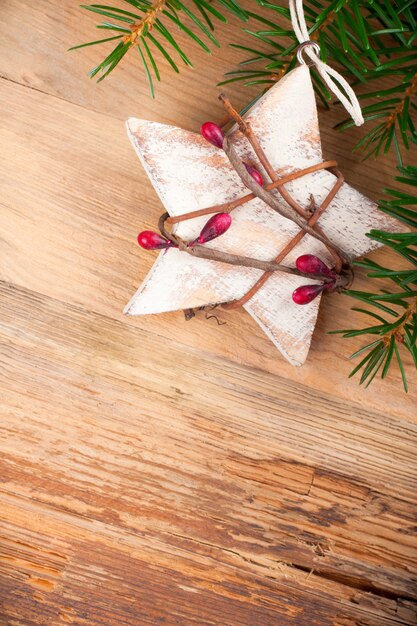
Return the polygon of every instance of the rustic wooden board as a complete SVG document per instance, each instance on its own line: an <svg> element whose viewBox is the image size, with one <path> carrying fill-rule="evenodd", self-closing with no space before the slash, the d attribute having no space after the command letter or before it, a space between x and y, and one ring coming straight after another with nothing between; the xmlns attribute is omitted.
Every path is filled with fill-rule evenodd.
<svg viewBox="0 0 417 626"><path fill-rule="evenodd" d="M416 586L414 565L415 481L412 457L417 437L417 427L388 417L382 423L379 414L346 402L329 411L329 398L314 396L302 387L270 375L257 382L247 367L227 364L221 359L199 355L172 342L161 352L154 336L106 317L20 288L3 285L1 332L2 397L9 398L4 427L2 482L6 518L2 535L6 537L2 566L6 581L13 570L20 592L6 601L6 614L23 624L40 610L47 616L71 608L76 623L117 623L113 610L128 619L133 603L132 623L157 623L160 614L173 624L178 615L188 623L239 624L310 623L395 623L403 611L400 623L412 623ZM184 372L181 381L175 370Z"/></svg>
<svg viewBox="0 0 417 626"><path fill-rule="evenodd" d="M194 50L197 72L184 72L180 92L168 72L156 104L145 97L146 89L136 59L127 59L125 69L97 88L81 74L93 63L94 53L67 55L64 48L90 38L93 19L82 21L74 3L64 2L58 15L53 2L37 6L22 1L7 0L1 14L0 147L3 157L0 163L0 366L1 370L0 623L9 626L76 624L89 626L179 624L231 626L261 625L366 626L416 624L416 388L406 397L401 392L397 372L365 392L346 377L350 366L346 356L361 343L326 335L326 331L359 322L361 316L348 313L344 297L324 298L309 360L301 370L289 367L245 312L223 313L224 327L203 318L185 324L181 313L127 320L120 311L153 259L134 244L137 231L153 225L162 209L125 136L123 119L131 114L196 130L201 120L221 118L213 84L239 55L225 48L215 57L204 57ZM325 156L338 158L350 182L371 198L377 198L392 166L390 159L364 166L347 152L355 134L341 137L331 130L338 111L321 119ZM255 92L234 86L229 92L239 106ZM223 41L232 40L230 24L224 29ZM373 258L385 260L388 253L380 250ZM361 289L365 280L359 272L356 285Z"/></svg>

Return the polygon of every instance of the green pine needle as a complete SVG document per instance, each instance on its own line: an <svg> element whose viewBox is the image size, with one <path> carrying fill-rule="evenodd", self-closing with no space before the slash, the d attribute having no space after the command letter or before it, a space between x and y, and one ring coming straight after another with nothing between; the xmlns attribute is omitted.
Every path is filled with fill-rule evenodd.
<svg viewBox="0 0 417 626"><path fill-rule="evenodd" d="M372 230L368 235L372 240L388 247L409 265L398 272L395 267L383 267L367 258L355 263L366 272L371 281L386 280L391 286L389 290L347 291L346 295L361 304L353 309L369 319L361 328L335 331L347 338L368 337L368 341L351 356L361 359L350 374L359 374L360 383L368 387L379 373L383 380L397 366L406 392L408 388L403 355L408 355L417 370L417 166L403 166L404 155L417 141L417 29L416 18L417 0L304 0L303 6L310 34L320 45L322 59L340 71L359 93L365 122L363 133L355 148L365 158L382 157L393 150L398 164L397 182L404 186L400 192L389 188L387 197L379 202L380 210L415 230L399 233ZM192 68L186 41L192 42L208 53L219 45L214 33L216 23L226 23L228 13L250 24L242 30L253 40L250 45L241 45L237 30L235 43L230 44L244 56L237 69L230 69L221 85L239 82L249 86L258 85L258 93L245 108L244 112L283 75L295 68L298 43L292 28L287 0L252 0L251 10L244 10L237 0L154 0L118 0L118 7L101 4L82 5L84 9L104 18L97 28L108 32L110 36L73 46L71 50L94 46L106 49L103 59L89 74L100 82L117 67L132 47L136 47L151 95L155 96L155 82L161 79L159 64L164 60L178 74L178 61ZM331 108L332 95L312 66L311 73L315 93L325 108ZM354 124L351 119L344 119L335 128L347 132ZM113 49L106 48L113 42Z"/></svg>
<svg viewBox="0 0 417 626"><path fill-rule="evenodd" d="M342 334L346 339L364 335L377 336L378 338L357 350L350 358L355 358L360 355L366 354L352 371L351 376L361 371L360 382L369 385L380 371L383 379L387 376L392 365L396 363L399 369L404 389L408 392L408 386L402 354L408 352L412 359L415 369L417 368L417 232L391 233L374 230L369 235L372 239L386 245L403 257L407 259L410 265L408 269L398 271L383 267L368 258L354 264L365 269L369 278L385 278L391 281L394 289L377 293L349 290L346 294L388 315L383 317L374 311L360 308L352 309L372 317L378 324L357 329L333 331ZM396 180L410 186L410 192L387 190L391 197L380 202L380 209L408 225L417 226L417 166L399 166Z"/></svg>
<svg viewBox="0 0 417 626"><path fill-rule="evenodd" d="M400 164L402 160L401 150L408 150L411 143L417 143L417 134L413 120L417 106L417 50L413 43L417 35L415 16L417 0L354 0L304 0L303 5L310 34L314 34L321 48L321 59L338 68L350 83L364 85L382 82L379 90L374 87L366 93L361 93L360 98L364 102L365 133L355 148L363 151L364 158L377 157L394 150ZM240 66L246 69L246 73L229 72L227 82L242 82L246 85L254 84L258 79L260 71L270 71L271 75L290 71L294 65L297 42L290 23L286 0L277 0L277 4L258 0L258 5L269 8L270 20L253 12L249 13L252 19L260 25L260 29L252 28L245 31L253 37L255 43L247 48L252 57L242 60ZM311 71L315 92L327 109L331 98L316 72ZM347 130L355 124L349 118L336 126L341 130ZM391 78L395 84L390 89L386 88L385 78Z"/></svg>
<svg viewBox="0 0 417 626"><path fill-rule="evenodd" d="M182 31L186 37L195 43L207 53L211 53L211 46L220 47L213 33L214 28L213 19L223 23L227 21L224 11L233 14L243 21L247 21L248 15L236 0L217 0L218 9L210 0L158 0L153 4L147 0L124 0L130 9L98 4L80 5L84 9L114 21L105 21L97 25L98 29L115 31L121 33L111 37L73 46L70 50L80 49L89 46L105 44L113 40L122 39L103 61L90 71L89 75L101 81L117 67L130 48L137 47L152 98L155 94L151 70L157 80L160 81L159 55L166 60L174 71L178 73L179 69L171 54L170 48L173 48L185 64L192 68L192 62L173 36L171 30ZM148 40L158 51L156 58L149 45ZM183 21L181 14L192 24L193 28Z"/></svg>

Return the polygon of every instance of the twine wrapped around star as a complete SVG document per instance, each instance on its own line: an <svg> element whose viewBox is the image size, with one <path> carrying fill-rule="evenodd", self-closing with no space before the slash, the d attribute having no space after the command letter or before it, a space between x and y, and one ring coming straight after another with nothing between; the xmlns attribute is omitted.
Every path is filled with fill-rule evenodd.
<svg viewBox="0 0 417 626"><path fill-rule="evenodd" d="M209 144L199 135L175 127L131 118L127 124L130 138L173 224L172 234L184 241L195 241L207 220L207 208L235 203L250 190L255 196L232 209L233 224L221 237L221 253L280 264L285 258L285 267L294 268L298 257L309 254L320 258L328 266L335 267L337 255L343 265L378 246L365 235L371 228L394 229L394 220L379 212L375 204L341 180L335 194L330 194L338 181L337 171L320 167L323 162L314 94L308 68L304 64L285 76L256 103L244 118L269 163L255 163L262 177L273 181L262 190L244 168L238 171L237 161L255 165L253 149L237 124L226 135L225 151ZM252 266L235 265L185 252L171 246L161 253L142 285L127 306L124 312L133 315L199 308L208 305L239 301L249 294L242 304L291 364L302 365L307 355L318 312L320 295L306 307L297 306L290 296L298 287L311 283L311 279L296 273L274 272L263 281L264 271ZM325 208L312 225L307 222L314 216L307 214L312 194L318 208L329 198ZM229 145L237 160L232 165L227 155ZM204 246L205 250L216 249L216 241L209 241ZM274 178L288 181L274 188ZM296 205L303 213L293 220ZM294 175L303 170L309 171L301 177ZM281 250L284 257L277 262L277 254ZM288 250L288 243L294 240L295 244ZM261 281L255 292L250 291ZM186 215L193 219L180 219Z"/></svg>

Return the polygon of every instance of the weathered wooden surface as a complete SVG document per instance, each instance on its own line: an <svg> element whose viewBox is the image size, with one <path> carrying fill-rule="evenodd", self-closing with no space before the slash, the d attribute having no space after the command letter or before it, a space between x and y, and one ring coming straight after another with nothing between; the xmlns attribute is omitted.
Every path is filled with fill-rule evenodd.
<svg viewBox="0 0 417 626"><path fill-rule="evenodd" d="M196 71L183 73L180 91L167 71L156 103L150 101L134 55L109 82L96 87L84 76L98 53L65 54L65 47L91 38L93 19L80 20L78 6L65 1L62 6L6 0L1 13L1 91L0 332L1 404L0 623L9 626L76 624L87 626L181 624L228 626L374 626L416 624L416 386L404 397L396 371L364 392L348 377L348 354L361 343L327 335L325 331L357 323L361 317L347 311L344 297L324 298L309 358L301 370L288 366L246 312L222 313L223 327L203 318L184 323L181 313L131 319L122 316L122 307L154 259L135 244L137 230L153 226L162 208L125 137L124 119L132 114L196 130L200 121L221 118L214 83L239 55L225 48L215 57L203 57L194 49ZM341 137L331 130L338 113L321 116L324 155L337 158L350 183L374 199L387 180L391 160L363 165L348 153L356 133ZM255 93L234 86L229 92L239 105ZM223 42L232 40L231 24L223 30ZM358 273L357 287L364 286L364 277ZM381 250L373 258L384 259L388 254Z"/></svg>

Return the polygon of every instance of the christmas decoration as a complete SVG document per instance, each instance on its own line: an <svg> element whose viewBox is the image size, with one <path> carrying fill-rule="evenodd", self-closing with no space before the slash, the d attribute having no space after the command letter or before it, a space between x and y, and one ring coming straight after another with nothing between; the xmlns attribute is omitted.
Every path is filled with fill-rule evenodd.
<svg viewBox="0 0 417 626"><path fill-rule="evenodd" d="M395 178L395 190L389 190L391 200L381 200L380 208L409 226L416 227L415 167L403 165L403 156L417 141L416 118L417 76L416 55L413 51L416 35L415 9L417 0L396 0L394 11L392 3L381 0L363 0L359 3L335 0L284 0L271 3L253 2L249 10L240 6L238 0L225 0L209 3L204 0L157 0L153 3L139 0L120 0L125 6L90 5L85 8L104 17L105 21L96 27L112 35L74 47L96 46L105 49L112 42L115 46L89 74L101 80L111 73L130 50L136 49L153 97L155 80L160 82L159 60L165 58L176 73L179 69L178 62L191 65L185 50L185 40L194 41L202 49L209 53L208 43L218 44L213 35L216 20L226 21L225 11L229 11L244 21L250 19L252 26L244 31L254 39L247 46L240 36L240 27L236 25L236 41L231 46L248 54L236 70L228 72L222 84L241 82L264 92L295 67L300 50L296 46L311 39L320 44L322 60L318 56L309 42L306 52L314 64L311 73L316 94L325 108L330 108L333 94L349 109L350 117L336 126L343 130L364 120L366 126L355 148L362 150L366 158L372 155L383 158L390 151L397 156L400 175ZM402 355L410 354L417 369L417 350L415 342L417 333L415 258L416 232L396 234L374 229L368 236L390 247L409 262L410 270L399 271L394 267L381 268L366 259L358 264L368 270L369 290L360 292L349 289L346 293L372 309L358 309L371 318L371 327L365 319L362 328L345 331L343 336L378 335L379 339L361 347L352 357L360 357L361 361L351 374L361 372L360 382L370 383L378 372L385 378L392 363L398 363L405 389L407 385ZM335 84L341 76L323 63L326 58L341 70L351 84L361 83L362 113L356 105L348 83L342 82L342 91ZM380 276L392 282L393 291L378 293ZM398 184L410 184L410 192L399 192ZM182 31L183 39L177 39L177 29ZM245 168L254 166L245 162Z"/></svg>
<svg viewBox="0 0 417 626"><path fill-rule="evenodd" d="M377 247L379 243L365 237L370 228L388 229L396 227L392 219L378 211L375 204L344 182L334 160L323 162L314 93L308 67L302 65L288 74L257 102L242 120L223 96L222 100L228 111L238 122L226 135L213 123L203 124L202 136L178 128L144 120L130 119L127 124L129 136L167 212L160 221L161 235L173 245L165 244L150 273L125 309L126 314L137 315L190 309L222 303L227 307L243 305L291 364L300 365L305 361L316 321L322 292L346 288L351 278L351 260ZM230 213L232 222L217 241L205 237L196 245L205 229L207 216L214 213ZM248 166L257 169L258 181L247 170ZM172 234L165 228L172 224Z"/></svg>

